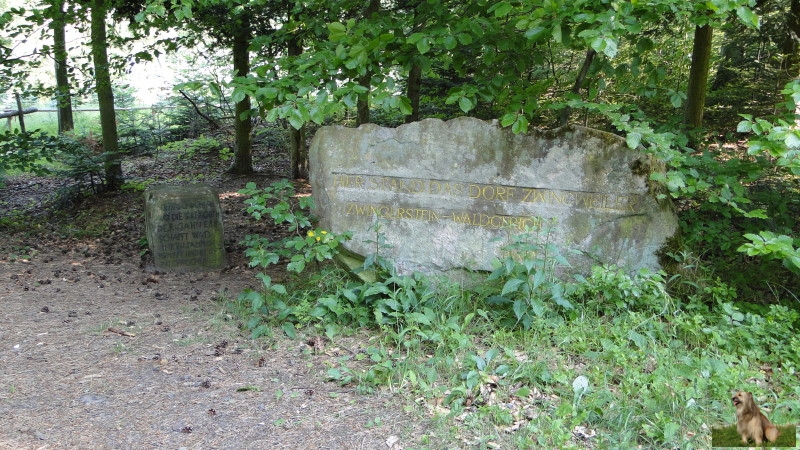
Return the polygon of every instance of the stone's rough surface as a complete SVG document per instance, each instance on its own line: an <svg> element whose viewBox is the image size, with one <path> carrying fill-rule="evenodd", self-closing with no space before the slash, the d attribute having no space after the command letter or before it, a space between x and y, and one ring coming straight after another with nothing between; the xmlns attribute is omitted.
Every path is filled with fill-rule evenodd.
<svg viewBox="0 0 800 450"><path fill-rule="evenodd" d="M627 148L625 140L615 135L574 125L550 131L516 135L496 124L467 117L444 122L433 118L391 129L368 124L355 129L338 126L324 127L316 133L310 148L311 183L321 226L335 232L354 231L354 237L345 248L361 256L375 254L376 220L390 247L379 252L393 261L401 273L456 274L460 269L490 270L493 258L504 256L502 248L511 242L511 234L532 231L532 235L560 246L581 251L578 255L563 252L576 272L585 272L596 262L635 268L659 268L657 252L677 230L677 218L669 201L658 201L648 180L650 173L659 169L653 158Z"/></svg>
<svg viewBox="0 0 800 450"><path fill-rule="evenodd" d="M151 187L145 192L146 210L146 231L149 247L154 257L156 268L160 270L181 272L192 271L212 270L224 267L226 263L223 241L223 223L218 194L213 187L202 184L187 186L161 186Z"/></svg>

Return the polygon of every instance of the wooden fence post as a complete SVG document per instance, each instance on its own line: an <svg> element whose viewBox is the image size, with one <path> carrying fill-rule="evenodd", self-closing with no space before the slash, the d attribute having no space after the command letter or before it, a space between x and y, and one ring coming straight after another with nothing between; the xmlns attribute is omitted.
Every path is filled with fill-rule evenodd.
<svg viewBox="0 0 800 450"><path fill-rule="evenodd" d="M19 93L15 93L15 95L18 111L18 116L20 128L20 131L24 133L26 130L25 131L24 118L24 112L22 107L20 95Z"/></svg>

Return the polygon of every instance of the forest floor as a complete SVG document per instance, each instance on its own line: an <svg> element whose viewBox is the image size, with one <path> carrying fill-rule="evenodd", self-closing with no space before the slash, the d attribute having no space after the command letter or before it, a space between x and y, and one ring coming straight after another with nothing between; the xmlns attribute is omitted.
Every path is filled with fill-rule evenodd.
<svg viewBox="0 0 800 450"><path fill-rule="evenodd" d="M239 178L223 174L229 164L204 154L189 160L173 154L128 159L124 167L129 181L181 184L200 181L214 185L221 194L228 265L222 271L179 274L157 272L142 244L145 235L144 198L140 188L96 195L71 203L56 195L65 180L28 176L8 177L0 195L0 449L129 448L302 449L398 449L414 447L432 425L402 395L383 390L366 396L325 380L325 372L338 356L358 353L370 337L357 335L319 349L313 336L290 340L277 331L270 337L251 340L236 316L227 311L224 301L234 299L243 289L257 285L256 272L248 266L241 240L247 234L278 234L278 229L251 220L237 191L253 180L261 187L285 176L287 166L277 154L256 154L258 175ZM278 279L286 272L278 268L272 276Z"/></svg>

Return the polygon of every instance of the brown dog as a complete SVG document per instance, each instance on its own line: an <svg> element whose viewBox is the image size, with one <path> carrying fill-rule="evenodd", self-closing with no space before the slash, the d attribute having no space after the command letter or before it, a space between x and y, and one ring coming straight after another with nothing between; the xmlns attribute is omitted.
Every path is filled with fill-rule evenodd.
<svg viewBox="0 0 800 450"><path fill-rule="evenodd" d="M761 445L765 436L771 442L775 442L779 435L778 429L769 421L765 415L761 413L754 401L751 393L742 391L735 394L732 398L732 400L736 408L737 426L737 431L742 437L742 442L746 444L751 437L757 445Z"/></svg>

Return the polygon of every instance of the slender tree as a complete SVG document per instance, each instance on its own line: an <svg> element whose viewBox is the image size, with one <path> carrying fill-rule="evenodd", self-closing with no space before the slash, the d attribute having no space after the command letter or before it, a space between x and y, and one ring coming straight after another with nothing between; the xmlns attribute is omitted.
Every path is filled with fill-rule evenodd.
<svg viewBox="0 0 800 450"><path fill-rule="evenodd" d="M358 95L357 110L357 125L365 124L370 122L370 103L369 99L372 86L372 78L373 72L370 67L367 67L362 75L358 79L358 84L366 90ZM380 0L369 0L366 8L363 14L363 19L367 21L379 12L380 8Z"/></svg>
<svg viewBox="0 0 800 450"><path fill-rule="evenodd" d="M236 103L234 120L235 130L235 153L230 172L237 174L249 174L253 172L252 146L252 123L249 115L251 108L250 97L246 95ZM248 13L244 12L235 16L232 31L232 54L234 73L234 77L246 77L250 70L249 46L252 35L250 20Z"/></svg>
<svg viewBox="0 0 800 450"><path fill-rule="evenodd" d="M684 123L691 130L697 129L701 127L704 113L709 68L711 56L713 29L710 24L704 24L695 26L691 65L687 93L687 102L685 108Z"/></svg>
<svg viewBox="0 0 800 450"><path fill-rule="evenodd" d="M597 53L593 48L589 48L586 53L584 61L572 87L571 93L574 95L578 95L582 86L586 79L593 60ZM567 106L561 111L559 119L559 126L567 125L571 111L571 107Z"/></svg>
<svg viewBox="0 0 800 450"><path fill-rule="evenodd" d="M110 190L118 190L124 182L120 156L118 150L118 137L113 93L109 66L107 46L106 19L110 4L108 0L91 0L91 43L96 85L96 91L100 112L103 149L107 156L105 163L106 188Z"/></svg>
<svg viewBox="0 0 800 450"><path fill-rule="evenodd" d="M782 43L781 49L784 56L781 67L784 77L790 80L800 77L800 46L800 0L791 0L789 9L789 13L786 17L786 27L788 31Z"/></svg>
<svg viewBox="0 0 800 450"><path fill-rule="evenodd" d="M406 94L409 99L411 107L411 113L406 115L405 120L406 123L412 123L420 120L420 106L422 82L422 65L418 62L413 62L408 73Z"/></svg>
<svg viewBox="0 0 800 450"><path fill-rule="evenodd" d="M66 19L64 9L65 0L55 0L51 8L52 14L52 18L51 27L54 41L53 54L55 66L56 90L55 96L58 113L58 123L59 133L72 131L74 127L71 93L67 64L68 58L66 46L65 31L65 27Z"/></svg>
<svg viewBox="0 0 800 450"><path fill-rule="evenodd" d="M308 178L308 156L305 139L306 126L305 124L298 128L290 127L290 160L292 175L294 179ZM299 36L295 34L289 40L287 44L287 52L289 57L297 57L301 55L303 51Z"/></svg>

